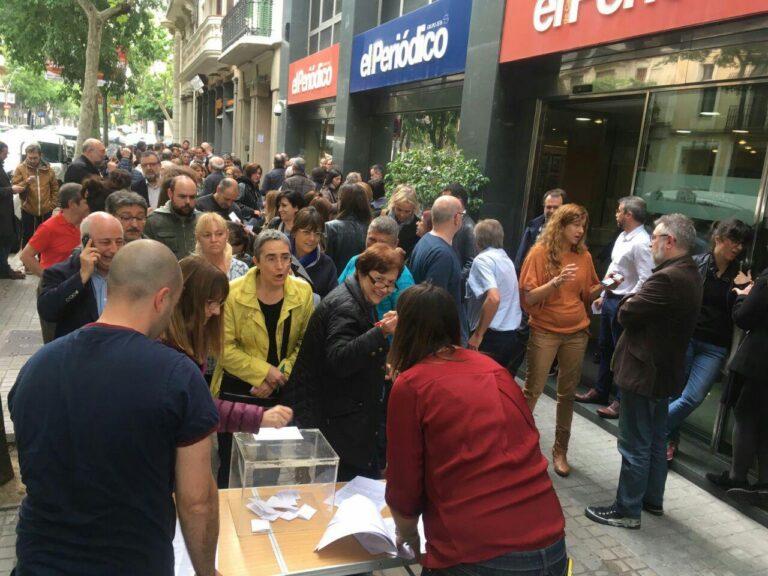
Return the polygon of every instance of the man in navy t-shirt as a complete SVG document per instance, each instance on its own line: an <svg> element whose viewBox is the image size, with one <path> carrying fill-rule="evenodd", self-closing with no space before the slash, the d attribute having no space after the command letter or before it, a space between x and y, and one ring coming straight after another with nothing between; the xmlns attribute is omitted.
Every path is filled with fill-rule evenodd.
<svg viewBox="0 0 768 576"><path fill-rule="evenodd" d="M468 328L461 298L461 265L456 252L452 247L452 240L462 225L464 211L461 202L453 196L441 196L435 200L432 210L433 229L419 240L412 253L409 266L416 283L428 282L445 289L453 296L458 308L461 327L462 344L466 345L468 338Z"/></svg>
<svg viewBox="0 0 768 576"><path fill-rule="evenodd" d="M175 256L168 248L152 240L137 240L115 254L108 279L108 302L99 320L42 348L25 364L9 396L10 411L15 427L21 472L28 493L21 506L17 531L17 575L33 574L112 575L173 575L174 569L173 540L176 522L175 495L180 524L197 575L215 575L214 562L218 530L218 498L210 467L211 437L219 418L201 372L189 358L155 340L163 333L182 290L182 278Z"/></svg>

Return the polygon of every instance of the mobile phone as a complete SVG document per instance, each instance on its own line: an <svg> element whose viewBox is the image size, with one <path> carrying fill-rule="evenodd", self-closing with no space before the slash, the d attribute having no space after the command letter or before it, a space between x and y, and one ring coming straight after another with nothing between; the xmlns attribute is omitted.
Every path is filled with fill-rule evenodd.
<svg viewBox="0 0 768 576"><path fill-rule="evenodd" d="M613 278L605 278L600 282L604 287L609 288L615 285L618 282Z"/></svg>
<svg viewBox="0 0 768 576"><path fill-rule="evenodd" d="M90 239L90 235L86 233L82 237L82 244L84 248L88 243Z"/></svg>

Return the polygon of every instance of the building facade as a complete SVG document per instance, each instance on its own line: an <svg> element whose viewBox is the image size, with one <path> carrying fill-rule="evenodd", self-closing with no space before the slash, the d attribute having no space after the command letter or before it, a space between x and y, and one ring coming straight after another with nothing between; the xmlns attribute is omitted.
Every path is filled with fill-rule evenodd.
<svg viewBox="0 0 768 576"><path fill-rule="evenodd" d="M605 268L616 233L614 214L618 198L629 195L643 196L653 216L679 211L695 219L703 251L712 222L734 216L756 227L755 243L748 248L745 263L757 272L768 265L766 203L768 172L768 5L750 0L719 1L703 9L700 0L597 0L588 3L575 0L354 0L333 0L286 1L284 17L292 32L281 63L280 99L286 103L277 134L278 148L305 155L311 167L322 152L330 153L341 170L366 172L373 163L386 165L399 151L415 145L458 146L469 157L477 159L491 181L484 193L483 216L498 218L505 226L507 247L514 251L526 222L540 212L543 192L558 186L567 190L572 200L586 206L590 214L589 245L599 269ZM688 419L686 432L715 454L725 456L730 452L730 422L719 403L719 383L701 408Z"/></svg>
<svg viewBox="0 0 768 576"><path fill-rule="evenodd" d="M217 154L235 153L245 162L266 163L276 150L272 135L277 129L277 120L272 113L278 99L280 53L283 45L283 1L273 0L172 0L166 13L166 25L174 36L174 133L177 141L188 140L196 144L206 141L212 144Z"/></svg>

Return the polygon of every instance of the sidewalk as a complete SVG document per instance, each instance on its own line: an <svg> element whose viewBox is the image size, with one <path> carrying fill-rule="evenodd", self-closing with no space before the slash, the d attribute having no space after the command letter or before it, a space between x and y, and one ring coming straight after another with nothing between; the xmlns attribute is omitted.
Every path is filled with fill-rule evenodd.
<svg viewBox="0 0 768 576"><path fill-rule="evenodd" d="M582 516L586 505L612 502L618 479L620 464L615 437L577 413L574 417L569 460L574 470L570 477L563 479L550 472L567 520L566 531L569 554L574 558L574 574L599 576L618 575L645 576L762 576L768 573L768 530L674 472L670 472L665 503L666 516L659 518L644 513L642 530L621 530L593 523ZM30 277L23 281L0 280L0 383L6 431L12 434L12 424L7 413L7 395L22 365L39 346L39 328L35 304L36 278ZM0 573L7 573L14 561L16 508L0 510ZM543 394L534 413L542 436L541 447L549 459L554 435L555 402ZM388 570L386 576L406 573L401 570Z"/></svg>

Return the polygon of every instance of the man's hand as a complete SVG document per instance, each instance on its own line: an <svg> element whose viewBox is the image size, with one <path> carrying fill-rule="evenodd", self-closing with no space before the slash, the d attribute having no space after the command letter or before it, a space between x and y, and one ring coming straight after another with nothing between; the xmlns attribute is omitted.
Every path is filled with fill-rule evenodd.
<svg viewBox="0 0 768 576"><path fill-rule="evenodd" d="M734 279L733 284L739 287L743 287L754 282L751 275L751 271L744 272L740 271Z"/></svg>
<svg viewBox="0 0 768 576"><path fill-rule="evenodd" d="M278 405L265 411L262 418L261 427L265 427L280 428L287 425L293 419L293 410L287 406Z"/></svg>
<svg viewBox="0 0 768 576"><path fill-rule="evenodd" d="M594 304L596 310L601 310L603 305L603 298L601 297L595 300L593 304Z"/></svg>
<svg viewBox="0 0 768 576"><path fill-rule="evenodd" d="M744 287L745 288L740 288L734 287L733 290L738 296L744 296L748 295L751 291L751 290L754 285L755 284L751 283Z"/></svg>
<svg viewBox="0 0 768 576"><path fill-rule="evenodd" d="M604 289L608 291L612 291L616 289L620 285L624 282L624 278L622 275L612 272L606 276L606 280L609 279L614 281L609 285L603 284Z"/></svg>
<svg viewBox="0 0 768 576"><path fill-rule="evenodd" d="M478 350L483 340L483 336L479 334L476 330L469 339L467 345L468 349L473 350Z"/></svg>
<svg viewBox="0 0 768 576"><path fill-rule="evenodd" d="M93 240L89 239L87 243L81 252L80 257L80 274L81 280L84 285L88 282L94 271L100 255L97 249L93 245Z"/></svg>
<svg viewBox="0 0 768 576"><path fill-rule="evenodd" d="M23 192L25 189L25 187L20 185L12 185L12 191L14 194L18 194Z"/></svg>

